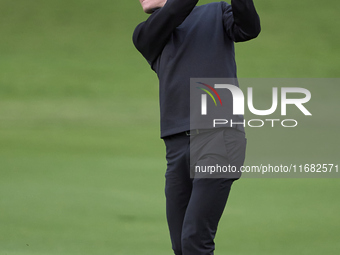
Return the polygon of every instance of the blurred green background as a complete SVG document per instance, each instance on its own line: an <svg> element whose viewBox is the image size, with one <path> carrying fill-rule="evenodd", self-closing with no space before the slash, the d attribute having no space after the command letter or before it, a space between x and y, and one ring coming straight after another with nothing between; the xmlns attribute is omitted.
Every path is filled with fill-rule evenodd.
<svg viewBox="0 0 340 255"><path fill-rule="evenodd" d="M164 145L159 135L158 85L156 76L133 46L131 38L135 26L148 17L142 11L138 1L50 0L0 0L0 255L61 254L172 255L165 216L164 175L166 165ZM339 179L242 179L235 184L217 235L217 254L253 255L260 254L336 254L340 251ZM262 33L256 40L236 45L236 49L239 77L339 78L339 1L292 0L272 1L256 0L256 5L262 21ZM301 163L337 163L339 156L339 119L337 115L339 87L333 86L330 90L320 85L320 89L313 88L313 95L321 95L313 109L323 122L314 122L299 129L300 133L281 130L247 130L248 144L246 164L266 163L287 164L302 158ZM334 109L325 115L320 109ZM211 1L199 1L202 5Z"/></svg>

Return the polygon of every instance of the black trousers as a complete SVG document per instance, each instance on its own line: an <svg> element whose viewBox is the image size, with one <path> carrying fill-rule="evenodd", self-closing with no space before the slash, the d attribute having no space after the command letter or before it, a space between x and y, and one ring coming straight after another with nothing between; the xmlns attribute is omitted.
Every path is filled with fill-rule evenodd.
<svg viewBox="0 0 340 255"><path fill-rule="evenodd" d="M201 160L205 162L212 158L211 163L223 156L224 164L229 163L238 167L243 166L245 155L246 141L244 133L233 128L227 128L201 134L196 134L195 139L199 138L198 144L209 144L210 141L214 140L214 146L206 146L209 147L219 148L213 152L199 148L190 147L190 141L193 137L189 136L185 133L176 134L165 138L167 164L165 192L166 198L166 211L168 224L173 250L176 255L213 255L215 248L214 240L218 224L225 207L231 187L236 178L193 178L190 174L190 170L195 164L199 165ZM192 162L193 154L190 150L197 150L199 157L194 157L196 162Z"/></svg>

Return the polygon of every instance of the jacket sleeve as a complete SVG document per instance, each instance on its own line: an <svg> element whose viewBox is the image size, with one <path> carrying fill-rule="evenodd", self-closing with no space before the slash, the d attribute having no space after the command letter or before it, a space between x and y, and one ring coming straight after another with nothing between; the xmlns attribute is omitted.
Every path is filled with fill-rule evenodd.
<svg viewBox="0 0 340 255"><path fill-rule="evenodd" d="M133 34L133 42L138 51L149 61L149 63L154 61L162 51L168 40L173 31L183 22L197 4L198 0L168 0L164 6L153 13L151 15L148 19L137 26Z"/></svg>
<svg viewBox="0 0 340 255"><path fill-rule="evenodd" d="M223 2L223 22L225 30L227 34L232 40L236 42L240 42L250 40L257 37L261 30L260 19L257 13L254 5L253 0L231 0L231 6Z"/></svg>

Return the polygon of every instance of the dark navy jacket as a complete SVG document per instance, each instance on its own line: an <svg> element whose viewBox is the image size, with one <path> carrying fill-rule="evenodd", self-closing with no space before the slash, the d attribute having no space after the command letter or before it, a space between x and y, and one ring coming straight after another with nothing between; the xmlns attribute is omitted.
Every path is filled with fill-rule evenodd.
<svg viewBox="0 0 340 255"><path fill-rule="evenodd" d="M230 5L225 2L216 2L196 7L198 0L168 0L163 7L154 11L147 20L136 27L133 36L134 45L142 54L157 74L159 79L160 108L161 120L161 138L185 131L190 130L190 97L189 92L190 78L236 78L236 67L234 49L234 42L246 41L256 37L260 31L260 21L252 0L232 0Z"/></svg>

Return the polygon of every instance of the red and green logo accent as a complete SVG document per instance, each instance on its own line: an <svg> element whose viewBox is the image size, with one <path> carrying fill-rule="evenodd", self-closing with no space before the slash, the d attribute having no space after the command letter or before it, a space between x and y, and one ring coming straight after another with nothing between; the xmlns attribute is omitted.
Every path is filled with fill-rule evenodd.
<svg viewBox="0 0 340 255"><path fill-rule="evenodd" d="M199 84L203 85L208 88L207 90L206 88L198 87L197 88L202 90L208 94L213 100L215 104L215 106L217 106L217 102L216 102L215 98L212 93L208 90L209 89L214 93L218 99L222 107L222 102L220 97L216 90L211 86L207 84L200 82L196 82Z"/></svg>

